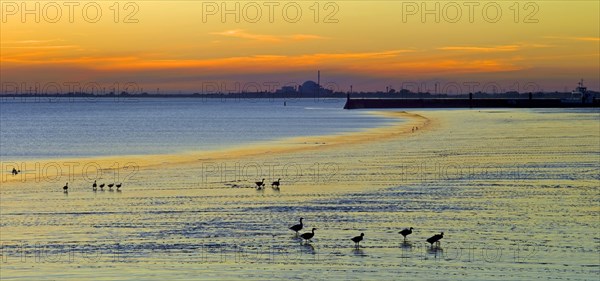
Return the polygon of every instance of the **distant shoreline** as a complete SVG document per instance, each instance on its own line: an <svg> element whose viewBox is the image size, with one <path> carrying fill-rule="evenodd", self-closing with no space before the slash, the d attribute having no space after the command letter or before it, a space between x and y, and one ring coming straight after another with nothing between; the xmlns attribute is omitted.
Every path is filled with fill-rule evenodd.
<svg viewBox="0 0 600 281"><path fill-rule="evenodd" d="M31 93L9 94L5 93L0 95L0 102L9 99L38 98L87 98L91 99L100 98L192 98L215 99L313 99L317 98L324 99L328 98L337 99L346 99L348 94L353 98L375 98L398 99L457 99L468 98L470 94L437 94L426 92L397 92L393 93L377 92L357 92L349 93L345 92L308 94L304 93L280 93L268 92L246 93L215 93L171 94L150 94L146 93L134 94L124 92L120 94L108 93L110 94L95 94L75 92L76 93L61 93L47 94ZM530 94L535 98L539 99L550 98L569 98L572 92L541 92L523 93L517 92L491 93L477 92L472 94L475 99L497 98L528 99ZM593 94L600 95L600 92L588 91Z"/></svg>

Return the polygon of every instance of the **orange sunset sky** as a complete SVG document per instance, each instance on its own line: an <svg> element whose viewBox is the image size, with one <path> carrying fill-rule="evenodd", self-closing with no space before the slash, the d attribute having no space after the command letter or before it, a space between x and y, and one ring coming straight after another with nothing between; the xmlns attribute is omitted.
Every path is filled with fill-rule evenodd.
<svg viewBox="0 0 600 281"><path fill-rule="evenodd" d="M442 85L450 83L497 83L505 89L527 90L524 86L533 84L545 91L571 91L582 77L589 89L600 90L600 5L598 1L498 1L494 2L378 1L290 1L274 2L214 1L116 1L74 2L6 1L2 0L0 69L2 83L17 83L25 88L46 83L95 82L102 84L133 82L149 92L200 92L204 82L218 81L228 84L254 82L299 83L309 79L316 80L316 70L321 70L323 83L334 83L339 90L348 91L351 84L355 90L384 90L387 85L399 90L404 83L419 82L432 91L436 82Z"/></svg>

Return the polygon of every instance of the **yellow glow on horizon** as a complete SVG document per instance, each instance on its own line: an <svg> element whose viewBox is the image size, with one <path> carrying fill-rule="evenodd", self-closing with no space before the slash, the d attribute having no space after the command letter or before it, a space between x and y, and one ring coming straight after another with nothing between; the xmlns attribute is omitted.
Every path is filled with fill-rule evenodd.
<svg viewBox="0 0 600 281"><path fill-rule="evenodd" d="M288 10L287 17L294 17L294 8L299 8L303 15L294 23L283 15L282 7L290 2L280 2L274 7L273 22L268 19L269 6L263 2L136 1L134 6L125 7L125 2L119 2L117 21L114 2L78 2L71 24L64 2L52 2L62 5L62 16L55 24L48 21L53 15L52 7L44 8L49 2L26 2L40 4L39 23L35 23L35 15L27 14L23 23L20 11L14 12L10 1L2 1L0 69L4 81L46 81L54 79L60 73L62 77L75 77L84 69L88 74L85 79L105 78L111 72L145 80L161 74L152 71L175 71L179 74L203 79L206 74L218 74L225 80L230 74L261 73L267 78L272 74L290 72L302 73L322 69L341 77L375 77L379 79L472 79L473 75L516 80L524 79L548 84L551 89L584 76L592 89L599 89L600 50L599 3L595 1L551 2L478 2L470 16L468 2L424 2L364 1L319 2L301 1ZM87 22L80 9L88 3L97 3L102 11L102 17L95 23ZM239 24L233 14L225 14L223 23L221 11L206 12L208 8L222 8L221 3L232 9L239 3ZM439 3L438 24L435 15L422 13L421 8L433 9ZM252 22L256 5L261 7L262 15L256 23ZM497 7L503 13L493 23ZM461 16L457 17L455 4L461 6ZM36 76L26 75L28 69L34 72ZM484 15L482 7L488 7L488 13ZM44 71L53 72L45 77ZM128 20L138 23L123 23Z"/></svg>

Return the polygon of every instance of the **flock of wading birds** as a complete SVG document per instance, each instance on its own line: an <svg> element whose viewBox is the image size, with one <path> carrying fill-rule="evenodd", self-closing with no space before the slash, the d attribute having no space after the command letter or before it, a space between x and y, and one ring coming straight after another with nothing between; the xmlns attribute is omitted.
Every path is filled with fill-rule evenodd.
<svg viewBox="0 0 600 281"><path fill-rule="evenodd" d="M439 246L440 241L443 237L444 233L442 231L440 234L436 234L426 240L433 247L434 243ZM316 228L312 228L311 232L307 232L300 235L300 236L307 244L314 237ZM360 243L364 237L364 232L359 235L350 239L355 243L356 248L360 248ZM298 236L298 232L303 229L303 218L300 218L300 223L292 226L289 229L296 232ZM414 227L409 227L411 228L406 228L399 232L404 238L405 243L406 241L406 236L412 234ZM255 182L257 189L261 189L265 187L264 177L261 182ZM279 180L273 182L271 186L274 188L279 189L281 179L277 179Z"/></svg>
<svg viewBox="0 0 600 281"><path fill-rule="evenodd" d="M307 232L299 235L299 231L304 228L303 219L304 218L300 218L299 223L290 227L289 229L296 232L296 235L298 235L308 243L314 237L316 228L312 228L311 232ZM444 233L442 231L440 234L436 234L426 240L433 247L434 243L439 246L440 241L443 237ZM351 239L355 244L356 249L360 247L360 243L363 239L365 235L362 232L359 236L351 238ZM404 238L404 241L406 241L406 237L412 233L414 228L410 227L411 228L406 228L399 232ZM97 191L99 187L101 191L105 191L104 190L105 183L98 185L95 180L92 186L92 191ZM116 191L120 191L122 183L116 184L112 183L107 185L109 191L113 191L113 186L116 187ZM265 188L264 178L259 182L255 182L258 189ZM279 188L280 184L280 179L272 183L272 187ZM66 194L68 191L68 184L67 182L63 188L63 189Z"/></svg>
<svg viewBox="0 0 600 281"><path fill-rule="evenodd" d="M112 187L116 187L116 191L118 192L122 191L119 189L122 187L122 183L118 183L118 184L113 183L106 185L103 183L99 185L97 184L96 179L92 185L92 189L95 193L100 187L100 191L104 191L104 187L106 186L108 187L108 191L114 191ZM64 193L68 193L68 181L63 187L63 191Z"/></svg>
<svg viewBox="0 0 600 281"><path fill-rule="evenodd" d="M434 242L438 247L440 242L443 237L444 233L442 231L440 234L436 234L426 240L433 247ZM311 232L307 232L300 235L301 238L305 240L305 243L308 243L314 237L316 228L312 228ZM303 218L300 218L299 223L290 227L289 229L296 232L296 236L300 230L302 230L304 226L303 223ZM359 235L350 239L355 243L355 247L358 248L360 247L360 243L363 239L365 235L362 233ZM405 243L406 241L406 237L412 233L414 228L410 227L411 228L406 228L399 232L404 238Z"/></svg>

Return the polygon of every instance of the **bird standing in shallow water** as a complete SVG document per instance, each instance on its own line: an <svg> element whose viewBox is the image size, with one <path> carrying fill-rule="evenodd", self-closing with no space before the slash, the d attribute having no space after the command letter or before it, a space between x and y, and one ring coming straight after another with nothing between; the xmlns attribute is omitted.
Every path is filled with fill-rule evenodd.
<svg viewBox="0 0 600 281"><path fill-rule="evenodd" d="M313 242L311 240L314 236L314 231L318 229L314 228L313 228L311 232L303 233L300 237L304 239L307 243L309 241Z"/></svg>
<svg viewBox="0 0 600 281"><path fill-rule="evenodd" d="M404 238L405 242L406 241L406 237L411 234L412 234L413 227L409 227L411 228L406 228L399 232L399 234L401 234Z"/></svg>
<svg viewBox="0 0 600 281"><path fill-rule="evenodd" d="M302 230L303 226L303 218L300 218L300 223L295 225L291 226L289 229L296 232L296 235L298 235L298 231Z"/></svg>
<svg viewBox="0 0 600 281"><path fill-rule="evenodd" d="M92 186L93 191L96 191L97 189L97 185L96 180L95 180Z"/></svg>
<svg viewBox="0 0 600 281"><path fill-rule="evenodd" d="M68 192L68 181L63 188L63 189L65 193Z"/></svg>
<svg viewBox="0 0 600 281"><path fill-rule="evenodd" d="M357 236L350 239L355 243L355 247L358 249L360 247L359 244L363 239L364 235L364 233L361 233L360 236Z"/></svg>
<svg viewBox="0 0 600 281"><path fill-rule="evenodd" d="M105 185L104 183L100 185L99 186L101 191L105 191L103 189Z"/></svg>
<svg viewBox="0 0 600 281"><path fill-rule="evenodd" d="M271 186L275 188L279 188L280 184L280 178L276 181L272 182L272 185Z"/></svg>
<svg viewBox="0 0 600 281"><path fill-rule="evenodd" d="M262 181L258 182L255 182L256 185L259 190L262 186L263 188L265 184L264 183L265 179L263 177Z"/></svg>
<svg viewBox="0 0 600 281"><path fill-rule="evenodd" d="M426 241L431 244L432 247L434 242L435 243L437 244L435 245L439 245L439 240L443 238L444 232L439 233L441 234L437 234L427 239Z"/></svg>

